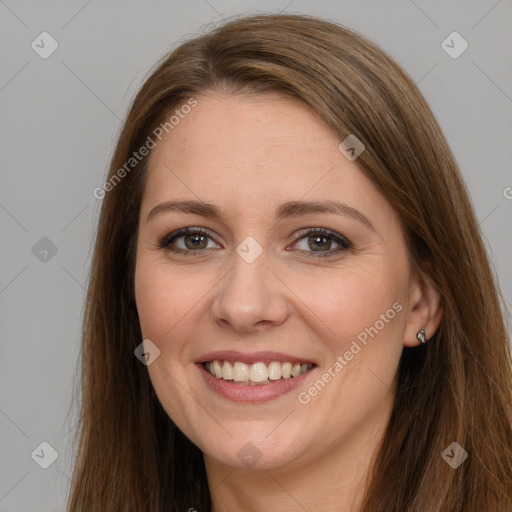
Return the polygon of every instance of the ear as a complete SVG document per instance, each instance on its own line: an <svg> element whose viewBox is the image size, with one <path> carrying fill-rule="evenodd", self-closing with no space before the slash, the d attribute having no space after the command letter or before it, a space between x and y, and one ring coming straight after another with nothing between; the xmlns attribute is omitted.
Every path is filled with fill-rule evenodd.
<svg viewBox="0 0 512 512"><path fill-rule="evenodd" d="M409 291L409 306L408 306L406 327L404 337L404 346L413 347L421 344L417 337L417 333L424 327L427 340L431 338L438 328L443 314L442 308L440 304L440 294L430 278L419 270L411 280Z"/></svg>

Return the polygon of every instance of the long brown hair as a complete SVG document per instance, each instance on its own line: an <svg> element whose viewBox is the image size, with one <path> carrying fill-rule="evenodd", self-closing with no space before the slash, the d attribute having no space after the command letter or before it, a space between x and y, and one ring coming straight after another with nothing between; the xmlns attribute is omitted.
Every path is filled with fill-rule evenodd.
<svg viewBox="0 0 512 512"><path fill-rule="evenodd" d="M411 78L381 48L349 29L312 16L283 15L257 15L235 19L181 44L159 62L133 101L115 149L108 178L112 178L174 109L207 91L252 92L278 91L297 98L316 112L342 141L352 133L367 146L356 162L398 213L405 233L411 262L428 274L440 292L444 314L439 328L426 347L405 348L399 365L396 394L391 418L368 480L363 510L370 512L503 512L512 510L512 366L509 341L500 307L504 304L488 260L479 227L455 159L432 112ZM158 401L145 367L133 354L142 339L134 298L134 276L138 223L147 163L147 156L104 193L89 281L83 324L80 412L76 437L77 453L67 511L182 511L191 508L207 512L211 505L202 454L175 426ZM468 458L455 470L440 455L454 441L467 450Z"/></svg>

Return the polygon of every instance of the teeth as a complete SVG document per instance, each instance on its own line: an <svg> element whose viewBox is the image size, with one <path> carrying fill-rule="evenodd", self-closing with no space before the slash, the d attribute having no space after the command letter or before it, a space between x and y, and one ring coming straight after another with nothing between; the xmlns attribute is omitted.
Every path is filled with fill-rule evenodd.
<svg viewBox="0 0 512 512"><path fill-rule="evenodd" d="M220 361L215 360L214 362L213 360L213 366L214 372L213 374L218 378L222 378L223 376L223 369L219 362ZM211 372L211 368L209 371Z"/></svg>
<svg viewBox="0 0 512 512"><path fill-rule="evenodd" d="M268 378L271 380L277 380L281 378L282 376L282 367L281 363L277 362L271 362L268 367Z"/></svg>
<svg viewBox="0 0 512 512"><path fill-rule="evenodd" d="M233 375L233 366L227 361L224 362L222 373L222 378L225 380L233 380L234 376Z"/></svg>
<svg viewBox="0 0 512 512"><path fill-rule="evenodd" d="M266 366L263 362L259 362L254 364L250 368L249 379L253 382L262 382L268 380L268 371Z"/></svg>
<svg viewBox="0 0 512 512"><path fill-rule="evenodd" d="M249 378L249 366L244 363L240 362L236 362L234 363L233 376L233 380L236 382L245 382L250 379Z"/></svg>
<svg viewBox="0 0 512 512"><path fill-rule="evenodd" d="M242 362L235 362L215 360L205 363L205 367L208 372L214 376L225 380L248 384L267 384L275 380L294 378L305 373L313 366L312 364L296 362L292 364L291 362L280 362L274 361L269 363L268 366L263 362L259 362L249 365Z"/></svg>
<svg viewBox="0 0 512 512"><path fill-rule="evenodd" d="M292 373L291 371L292 377L297 377L299 374L300 376L301 368L301 364L299 363L294 363L292 367Z"/></svg>

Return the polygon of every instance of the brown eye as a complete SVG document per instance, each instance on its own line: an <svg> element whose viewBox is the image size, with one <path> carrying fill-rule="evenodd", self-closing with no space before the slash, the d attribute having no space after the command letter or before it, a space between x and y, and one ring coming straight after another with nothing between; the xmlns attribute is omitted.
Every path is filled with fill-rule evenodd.
<svg viewBox="0 0 512 512"><path fill-rule="evenodd" d="M208 241L207 236L201 233L196 234L191 234L182 236L177 238L183 238L186 248L191 250L198 249L202 249L206 248Z"/></svg>
<svg viewBox="0 0 512 512"><path fill-rule="evenodd" d="M211 247L207 247L210 240L215 243L210 235L206 231L199 228L183 228L164 237L159 244L161 248L175 252L181 252L186 253L198 251L200 252Z"/></svg>
<svg viewBox="0 0 512 512"><path fill-rule="evenodd" d="M308 231L297 240L296 244L299 250L308 253L308 256L313 257L326 257L338 254L352 247L352 244L344 237L328 230L321 228L316 228ZM302 247L298 246L299 243L302 243Z"/></svg>

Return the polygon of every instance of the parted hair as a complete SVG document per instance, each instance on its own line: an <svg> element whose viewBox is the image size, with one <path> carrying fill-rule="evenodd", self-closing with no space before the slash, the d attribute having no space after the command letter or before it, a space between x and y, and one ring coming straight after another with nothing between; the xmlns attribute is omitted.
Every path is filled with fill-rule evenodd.
<svg viewBox="0 0 512 512"><path fill-rule="evenodd" d="M232 94L280 92L297 99L317 113L342 142L351 133L366 145L356 163L396 211L402 225L411 262L428 275L440 293L443 312L441 324L427 345L403 350L398 370L394 405L387 429L373 460L365 491L363 512L512 512L512 362L503 301L482 240L482 235L459 168L432 111L408 74L381 48L356 32L330 21L306 15L268 14L233 18L179 44L155 65L129 107L110 165L108 177L112 177L173 110L204 93L220 91ZM67 512L182 511L192 508L210 512L211 502L201 450L182 434L163 409L153 389L146 367L133 355L142 338L134 297L134 277L138 224L149 154L103 197L95 239L82 326L78 428L75 435L76 455ZM469 457L455 470L443 458L441 454L454 440L464 448Z"/></svg>

